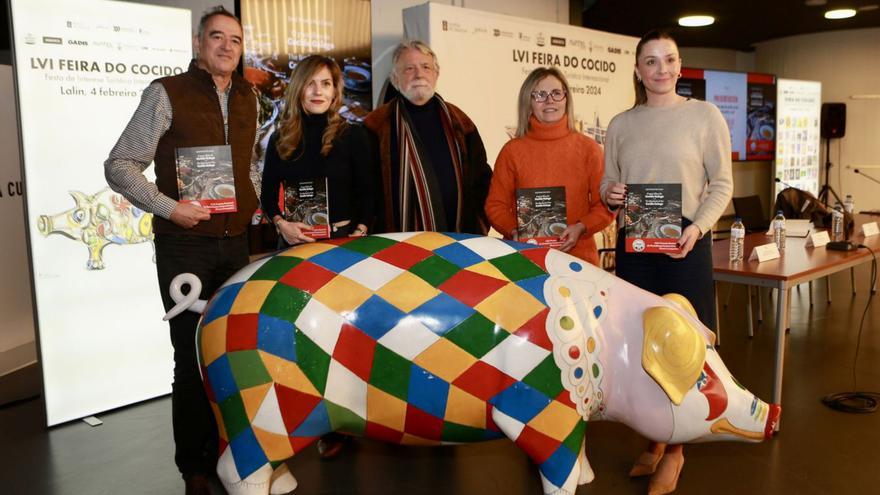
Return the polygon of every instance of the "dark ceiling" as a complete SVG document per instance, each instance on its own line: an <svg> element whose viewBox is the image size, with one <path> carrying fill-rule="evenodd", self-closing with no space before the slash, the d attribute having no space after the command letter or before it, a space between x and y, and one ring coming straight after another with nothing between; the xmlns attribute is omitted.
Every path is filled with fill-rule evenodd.
<svg viewBox="0 0 880 495"><path fill-rule="evenodd" d="M862 8L880 5L880 0L828 0L826 5L812 7L805 4L805 0L579 0L570 0L570 16L576 23L578 12L582 11L583 26L604 31L639 36L654 28L670 28L681 46L729 48L747 51L752 50L753 43L786 36L832 30L880 27L880 9L862 10L853 18L833 21L824 19L822 13L831 8ZM717 19L714 25L702 28L682 28L677 26L677 18L683 14L711 14ZM2 0L0 11L0 50L10 50L10 45L7 11L9 0Z"/></svg>
<svg viewBox="0 0 880 495"><path fill-rule="evenodd" d="M577 20L577 10L582 10L583 27L635 36L640 36L653 28L664 28L670 30L681 46L727 48L748 51L753 50L752 44L781 37L832 30L880 27L880 0L828 0L824 6L807 6L805 0L623 0L571 0L570 5L570 18ZM714 25L698 28L686 28L677 26L677 19L682 15L710 14L716 19ZM839 20L828 20L823 17L825 11L838 8L854 8L859 11L854 18Z"/></svg>

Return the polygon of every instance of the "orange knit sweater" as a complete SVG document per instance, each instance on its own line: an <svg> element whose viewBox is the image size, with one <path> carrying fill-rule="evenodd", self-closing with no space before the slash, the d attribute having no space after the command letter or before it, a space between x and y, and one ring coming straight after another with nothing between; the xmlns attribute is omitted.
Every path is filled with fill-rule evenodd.
<svg viewBox="0 0 880 495"><path fill-rule="evenodd" d="M587 229L570 253L593 264L598 264L598 254L593 235L611 223L614 217L601 200L598 187L604 172L604 161L602 149L594 140L568 129L566 116L556 123L542 124L532 115L529 124L529 129L525 136L508 141L498 155L485 208L492 227L508 239L516 226L515 189L560 186L565 186L567 222L569 226L580 221Z"/></svg>

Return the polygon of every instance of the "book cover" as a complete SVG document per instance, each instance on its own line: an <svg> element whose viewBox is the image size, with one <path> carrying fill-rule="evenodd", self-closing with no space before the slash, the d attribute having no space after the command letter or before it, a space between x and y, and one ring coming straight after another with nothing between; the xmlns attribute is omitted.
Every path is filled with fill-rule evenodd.
<svg viewBox="0 0 880 495"><path fill-rule="evenodd" d="M287 221L304 223L310 228L301 230L304 235L317 239L323 239L330 238L330 229L327 179L324 177L299 181L284 185L284 216Z"/></svg>
<svg viewBox="0 0 880 495"><path fill-rule="evenodd" d="M626 252L634 253L658 253L675 252L680 249L675 245L682 233L682 215L681 211L682 201L681 184L628 184L625 214L625 223L626 235L625 242Z"/></svg>
<svg viewBox="0 0 880 495"><path fill-rule="evenodd" d="M228 213L237 211L237 204L231 153L231 147L227 145L176 148L176 159L179 199L183 203L192 203L206 208L212 213Z"/></svg>
<svg viewBox="0 0 880 495"><path fill-rule="evenodd" d="M541 246L557 248L563 244L560 238L567 226L565 188L561 186L553 186L538 188L522 188L516 190L517 227L520 241Z"/></svg>

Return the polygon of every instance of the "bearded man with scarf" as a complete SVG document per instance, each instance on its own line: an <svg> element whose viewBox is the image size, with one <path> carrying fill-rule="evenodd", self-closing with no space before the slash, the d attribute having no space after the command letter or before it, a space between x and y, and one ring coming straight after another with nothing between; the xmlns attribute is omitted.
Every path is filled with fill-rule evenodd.
<svg viewBox="0 0 880 495"><path fill-rule="evenodd" d="M377 222L372 232L436 231L487 234L489 226L483 208L492 175L482 140L475 125L463 111L442 99L434 90L439 73L436 54L424 42L412 40L400 43L393 53L391 82L400 94L368 115L363 122L373 137L378 172L381 178Z"/></svg>

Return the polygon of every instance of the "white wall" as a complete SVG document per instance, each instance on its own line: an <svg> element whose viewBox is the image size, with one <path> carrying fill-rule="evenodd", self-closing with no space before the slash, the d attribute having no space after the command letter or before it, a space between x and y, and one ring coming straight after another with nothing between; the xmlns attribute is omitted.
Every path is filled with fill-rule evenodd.
<svg viewBox="0 0 880 495"><path fill-rule="evenodd" d="M880 99L860 100L850 99L851 95L867 94L880 95L880 28L826 32L767 41L756 45L756 71L769 72L787 78L822 81L823 102L841 102L847 105L846 136L831 142L831 161L834 165L830 175L830 184L840 195L853 194L857 210L880 208L880 185L854 174L850 168L858 168L880 180ZM823 140L822 159L824 164L825 153Z"/></svg>
<svg viewBox="0 0 880 495"><path fill-rule="evenodd" d="M425 0L372 0L371 5L373 76L373 97L375 106L391 68L391 54L396 44L403 39L402 11L406 8L427 3ZM434 2L461 7L563 24L569 24L569 0L447 0Z"/></svg>
<svg viewBox="0 0 880 495"><path fill-rule="evenodd" d="M680 52L683 62L683 66L687 67L720 70L725 71L734 71L745 72L754 71L755 55L754 51L750 53L727 49L692 47L681 47Z"/></svg>
<svg viewBox="0 0 880 495"><path fill-rule="evenodd" d="M206 11L220 4L229 11L235 14L234 7L234 0L125 0L133 3L137 3L173 7L190 9L192 13L192 33L196 32L199 20L202 14Z"/></svg>

